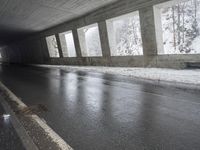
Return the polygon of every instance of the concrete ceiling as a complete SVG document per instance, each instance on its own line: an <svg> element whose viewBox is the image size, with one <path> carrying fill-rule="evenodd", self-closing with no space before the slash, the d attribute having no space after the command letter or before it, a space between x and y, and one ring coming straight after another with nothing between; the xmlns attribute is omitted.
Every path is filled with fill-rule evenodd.
<svg viewBox="0 0 200 150"><path fill-rule="evenodd" d="M64 22L83 15L84 14L118 0L1 0L0 3L0 43L6 42L17 37L18 38L31 33L38 32Z"/></svg>

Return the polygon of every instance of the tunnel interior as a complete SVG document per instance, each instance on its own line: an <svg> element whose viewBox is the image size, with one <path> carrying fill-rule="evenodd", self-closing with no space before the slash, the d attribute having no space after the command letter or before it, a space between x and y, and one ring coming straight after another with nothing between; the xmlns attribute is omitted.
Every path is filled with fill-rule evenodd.
<svg viewBox="0 0 200 150"><path fill-rule="evenodd" d="M116 150L200 150L200 144L200 91L200 0L0 0L0 149L9 150L24 149L35 150Z"/></svg>
<svg viewBox="0 0 200 150"><path fill-rule="evenodd" d="M32 1L19 0L15 1L8 0L0 2L1 9L0 16L1 21L0 26L0 40L2 61L6 63L33 64L68 65L94 66L135 67L173 68L179 69L188 67L192 62L197 68L199 65L200 51L198 46L199 40L199 18L200 10L198 0L193 1L189 0L182 2L175 0L171 1L165 0L160 1L158 0L149 1L129 0L120 1L116 0L100 1L95 0L91 1L86 1L82 0L78 1L67 1L63 0L55 1L48 1L44 0Z"/></svg>

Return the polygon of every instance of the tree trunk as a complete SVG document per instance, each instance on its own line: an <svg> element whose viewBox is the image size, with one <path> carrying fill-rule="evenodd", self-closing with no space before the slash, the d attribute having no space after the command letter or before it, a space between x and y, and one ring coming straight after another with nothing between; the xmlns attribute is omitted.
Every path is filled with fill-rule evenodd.
<svg viewBox="0 0 200 150"><path fill-rule="evenodd" d="M194 4L195 10L194 9L195 13L195 22L197 22L197 0L194 0Z"/></svg>
<svg viewBox="0 0 200 150"><path fill-rule="evenodd" d="M197 0L194 0L194 14L195 28L195 33L196 35L195 34L196 37L200 35L199 34L197 22Z"/></svg>
<svg viewBox="0 0 200 150"><path fill-rule="evenodd" d="M181 36L180 33L181 35L180 30L180 23L181 21L180 20L181 16L180 18L181 14L180 9L180 5L178 5L178 26L177 24L178 28L177 26L178 36L178 45L180 45L181 41Z"/></svg>
<svg viewBox="0 0 200 150"><path fill-rule="evenodd" d="M183 29L182 34L182 43L185 43L185 9L184 11L185 7L185 3L184 3L182 8L183 18L182 17L183 24L183 28L182 31Z"/></svg>
<svg viewBox="0 0 200 150"><path fill-rule="evenodd" d="M176 49L176 36L175 23L175 7L173 5L172 9L172 13L173 23L173 36L174 42L173 40L174 46L175 51Z"/></svg>

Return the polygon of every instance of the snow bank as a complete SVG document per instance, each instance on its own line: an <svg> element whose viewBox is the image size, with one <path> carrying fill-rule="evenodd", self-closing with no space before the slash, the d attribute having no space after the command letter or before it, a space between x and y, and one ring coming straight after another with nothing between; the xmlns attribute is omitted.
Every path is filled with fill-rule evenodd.
<svg viewBox="0 0 200 150"><path fill-rule="evenodd" d="M56 68L73 71L81 70L82 71L96 72L114 74L126 76L137 79L154 81L152 82L160 84L162 83L174 86L179 87L191 88L200 89L200 70L179 70L171 69L151 68L133 68L113 67L101 67L75 66L62 66L44 65L37 65L35 66L43 67Z"/></svg>

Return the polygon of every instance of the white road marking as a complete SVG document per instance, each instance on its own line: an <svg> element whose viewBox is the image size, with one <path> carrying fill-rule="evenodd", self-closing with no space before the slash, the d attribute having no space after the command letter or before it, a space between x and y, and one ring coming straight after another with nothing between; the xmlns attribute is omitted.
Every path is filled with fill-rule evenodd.
<svg viewBox="0 0 200 150"><path fill-rule="evenodd" d="M73 150L59 135L55 132L45 123L36 115L32 115L31 117L39 124L52 139L55 143L57 143L62 150Z"/></svg>
<svg viewBox="0 0 200 150"><path fill-rule="evenodd" d="M19 136L20 139L22 143L24 148L28 150L38 150L38 148L31 138L30 137L23 126L22 125L17 118L17 117L14 112L8 104L4 99L4 98L1 94L0 97L1 101L0 102L3 107L5 111L5 112L10 114L10 116L11 117L7 118L9 116L5 115L7 116L5 120L3 121L7 121L10 120L16 132Z"/></svg>
<svg viewBox="0 0 200 150"><path fill-rule="evenodd" d="M51 139L53 142L57 143L57 144L61 150L73 150L57 133L52 129L40 118L38 117L40 116L35 115L31 115L31 118L38 123L38 124L47 134ZM12 92L1 82L0 83L0 88L6 92L11 100L16 102L18 104L19 108L24 108L28 106L25 104Z"/></svg>

